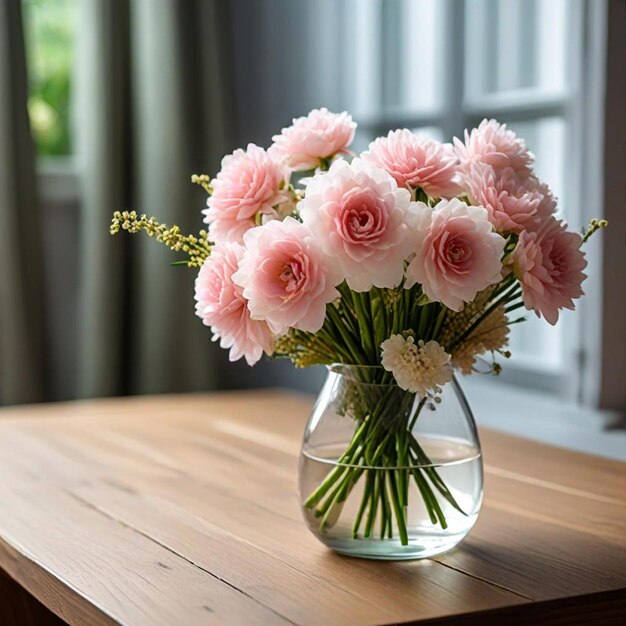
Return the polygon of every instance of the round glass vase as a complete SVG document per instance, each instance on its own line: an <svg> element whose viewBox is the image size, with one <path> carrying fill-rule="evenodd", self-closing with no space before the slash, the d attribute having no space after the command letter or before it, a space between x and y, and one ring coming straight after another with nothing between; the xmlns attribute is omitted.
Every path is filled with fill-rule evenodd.
<svg viewBox="0 0 626 626"><path fill-rule="evenodd" d="M299 484L302 509L309 528L323 544L340 553L363 558L394 560L426 558L450 550L466 536L476 521L482 500L483 470L480 444L473 416L456 379L445 385L440 393L423 399L398 387L391 375L380 367L335 365L329 367L328 375L306 427L300 457Z"/></svg>

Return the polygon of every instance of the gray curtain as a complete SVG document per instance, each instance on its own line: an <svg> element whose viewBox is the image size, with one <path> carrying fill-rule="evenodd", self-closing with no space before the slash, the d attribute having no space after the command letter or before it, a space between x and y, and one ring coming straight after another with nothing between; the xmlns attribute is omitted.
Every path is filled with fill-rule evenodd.
<svg viewBox="0 0 626 626"><path fill-rule="evenodd" d="M27 113L27 80L21 14L21 3L14 0L0 0L0 405L44 400L44 361L42 291L44 286L40 248L41 236L35 180L34 156Z"/></svg>
<svg viewBox="0 0 626 626"><path fill-rule="evenodd" d="M227 3L214 0L84 0L80 28L77 112L78 153L83 187L81 237L79 396L206 390L219 384L217 373L224 356L193 313L193 270L169 265L179 257L141 235L108 236L108 226L113 210L133 209L154 214L163 222L180 224L184 229L199 230L205 195L189 183L191 173L216 172L221 155L234 149L234 103L230 49L231 29Z"/></svg>

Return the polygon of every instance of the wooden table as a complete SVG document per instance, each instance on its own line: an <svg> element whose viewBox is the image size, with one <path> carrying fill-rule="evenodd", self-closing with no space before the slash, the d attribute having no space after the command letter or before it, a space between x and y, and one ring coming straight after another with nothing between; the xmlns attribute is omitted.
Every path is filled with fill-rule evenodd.
<svg viewBox="0 0 626 626"><path fill-rule="evenodd" d="M626 624L626 532L625 465L484 430L482 434L486 467L486 498L480 518L470 537L451 553L424 561L385 563L346 558L330 552L310 534L301 518L295 491L299 441L312 399L278 391L105 400L0 410L0 569L0 624L59 623L51 612L72 624L190 625L197 624L321 624L325 626L398 623L451 624Z"/></svg>

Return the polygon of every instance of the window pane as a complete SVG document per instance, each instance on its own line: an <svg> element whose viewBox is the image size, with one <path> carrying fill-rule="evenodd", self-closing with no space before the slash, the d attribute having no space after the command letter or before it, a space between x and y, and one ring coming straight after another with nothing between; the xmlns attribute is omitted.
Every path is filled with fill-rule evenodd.
<svg viewBox="0 0 626 626"><path fill-rule="evenodd" d="M434 126L424 126L420 127L411 129L414 133L422 135L438 141L444 141L443 133L441 128Z"/></svg>
<svg viewBox="0 0 626 626"><path fill-rule="evenodd" d="M522 89L536 89L549 92L560 92L567 86L567 47L572 38L568 34L568 27L579 4L578 0L466 0L465 6L466 16L465 44L466 48L466 92L471 99L489 94Z"/></svg>
<svg viewBox="0 0 626 626"><path fill-rule="evenodd" d="M444 11L446 4L438 0L347 0L337 4L345 14L345 32L342 60L347 69L345 77L347 84L346 108L350 109L356 117L379 118L401 112L421 112L434 110L441 101L442 76L445 63Z"/></svg>
<svg viewBox="0 0 626 626"><path fill-rule="evenodd" d="M365 127L361 125L357 127L357 131L353 142L350 148L356 155L368 149L370 143L377 138L375 133L369 128Z"/></svg>
<svg viewBox="0 0 626 626"><path fill-rule="evenodd" d="M536 370L558 370L563 366L562 349L562 338L563 334L560 327L561 321L555 326L549 325L545 320L537 318L534 312L520 308L512 314L512 320L522 316L527 320L522 323L512 325L510 333L510 348L512 355L510 361L520 365L524 365Z"/></svg>
<svg viewBox="0 0 626 626"><path fill-rule="evenodd" d="M550 186L554 194L558 198L560 211L563 217L568 217L567 206L570 199L566 194L565 176L564 167L565 162L566 124L565 120L559 117L547 117L533 120L515 121L506 125L518 134L517 135L525 140L529 148L535 155L535 169L538 176ZM504 123L506 119L500 119Z"/></svg>
<svg viewBox="0 0 626 626"><path fill-rule="evenodd" d="M444 14L445 4L439 0L401 0L399 13L394 16L395 22L393 27L400 36L400 43L395 45L399 52L399 57L394 65L399 75L399 88L391 105L409 111L432 110L441 102L442 82L445 57ZM392 72L394 68L389 67L388 71Z"/></svg>
<svg viewBox="0 0 626 626"><path fill-rule="evenodd" d="M345 13L344 21L345 31L340 53L342 56L345 69L342 79L345 83L345 95L342 107L350 111L357 121L364 119L376 119L380 114L382 101L381 90L381 26L382 4L380 0L372 0L366 3L359 0L346 0L341 4L330 4L328 8L330 14L334 15L331 10L341 8ZM337 59L334 59L334 71L337 67Z"/></svg>
<svg viewBox="0 0 626 626"><path fill-rule="evenodd" d="M25 36L29 77L29 94L28 107L32 130L39 154L44 155L66 155L71 153L71 139L70 116L73 55L76 17L78 0L23 0Z"/></svg>

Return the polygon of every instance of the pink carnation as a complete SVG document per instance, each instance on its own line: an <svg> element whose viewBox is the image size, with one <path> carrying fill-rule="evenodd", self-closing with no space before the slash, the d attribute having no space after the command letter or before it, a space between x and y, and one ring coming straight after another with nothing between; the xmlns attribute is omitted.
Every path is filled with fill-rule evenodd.
<svg viewBox="0 0 626 626"><path fill-rule="evenodd" d="M504 124L500 124L493 119L489 120L484 119L478 127L469 133L465 130L465 143L454 137L455 152L460 160L461 167L464 171L469 172L473 164L477 162L492 166L496 171L511 168L519 178L524 179L531 175L534 156L528 149L524 141L520 138Z"/></svg>
<svg viewBox="0 0 626 626"><path fill-rule="evenodd" d="M551 217L534 232L523 231L520 235L518 243L513 253L513 264L515 275L521 281L524 303L527 309L535 311L538 316L542 316L553 326L558 320L560 308L574 309L573 300L583 295L582 283L586 277L583 271L587 264L584 254L581 249L581 237L576 233L567 231L564 223Z"/></svg>
<svg viewBox="0 0 626 626"><path fill-rule="evenodd" d="M486 210L481 207L469 206L457 199L441 200L433 209L419 202L415 216L417 237L415 244L416 254L407 269L407 288L419 282L424 292L431 300L440 302L456 312L462 310L465 302L471 302L478 292L501 280L501 258L505 242L501 236L494 232Z"/></svg>
<svg viewBox="0 0 626 626"><path fill-rule="evenodd" d="M422 188L430 197L452 197L457 195L461 190L457 180L457 170L456 157L450 148L432 139L412 133L408 128L389 132L388 136L379 138L370 144L369 151L361 155L363 159L387 171L396 181L399 187Z"/></svg>
<svg viewBox="0 0 626 626"><path fill-rule="evenodd" d="M212 240L218 242L241 241L244 233L256 225L257 215L277 217L276 206L288 200L288 195L285 190L289 177L289 172L280 162L273 158L263 149L250 143L245 151L239 149L222 159L222 169L212 182L213 192L208 201L208 208L203 211L206 223L210 225L210 233Z"/></svg>
<svg viewBox="0 0 626 626"><path fill-rule="evenodd" d="M243 247L237 243L225 243L215 247L201 268L195 283L196 314L202 319L204 324L211 327L214 342L219 339L221 348L230 348L229 359L234 361L244 357L249 365L256 363L261 357L264 351L269 354L272 349L272 337L266 322L252 320L242 289L233 282L233 276L243 255Z"/></svg>
<svg viewBox="0 0 626 626"><path fill-rule="evenodd" d="M283 221L273 221L248 231L244 236L245 252L233 279L242 289L253 319L265 320L275 334L282 333L290 327L314 333L323 326L327 304L337 299L339 294L335 287L339 282L329 259L324 256L306 227L290 216Z"/></svg>
<svg viewBox="0 0 626 626"><path fill-rule="evenodd" d="M382 288L393 288L402 281L405 259L410 252L411 244L407 222L410 194L408 190L398 188L396 182L387 172L359 159L354 159L351 163L341 160L335 161L327 172L316 175L307 185L306 196L298 205L302 219L323 247L324 251L339 267L343 277L351 289L360 292L368 291L373 285Z"/></svg>
<svg viewBox="0 0 626 626"><path fill-rule="evenodd" d="M339 114L331 113L325 108L311 110L307 117L301 117L293 120L293 125L282 130L281 134L273 137L274 144L270 147L270 153L274 156L284 159L288 166L295 170L307 170L317 167L322 159L328 159L339 153L346 152L354 137L356 126L350 115L345 112Z"/></svg>
<svg viewBox="0 0 626 626"><path fill-rule="evenodd" d="M533 177L520 181L511 168L507 168L497 173L492 166L474 162L469 173L465 178L466 185L470 196L474 203L483 206L488 210L490 220L498 232L518 232L534 228L539 224L538 220L549 216L556 209L556 203L548 187Z"/></svg>

